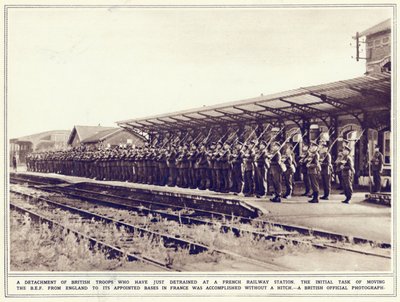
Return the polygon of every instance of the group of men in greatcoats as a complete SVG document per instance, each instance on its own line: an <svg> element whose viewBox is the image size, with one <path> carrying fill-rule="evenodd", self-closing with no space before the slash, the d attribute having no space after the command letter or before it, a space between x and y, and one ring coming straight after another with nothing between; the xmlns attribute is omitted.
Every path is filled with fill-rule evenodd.
<svg viewBox="0 0 400 302"><path fill-rule="evenodd" d="M298 167L302 175L305 191L303 195L311 197L309 203L318 203L320 199L325 200L330 199L332 175L338 176L346 197L343 202L348 204L351 199L353 190L354 167L349 146L345 145L334 164L326 142L312 142L308 144L303 143L301 155L297 158L294 153L294 146L286 141L281 144L275 140L255 140L247 142L218 140L214 142L170 143L158 148L148 144L144 147L128 148L112 148L93 150L75 149L64 151L45 152L30 154L27 159L28 171L34 171L55 173L93 178L100 180L120 180L155 185L197 189L236 194L242 193L246 196L262 197L272 194L271 202L278 202L292 197L294 189L294 175ZM375 183L374 190L379 192L383 162L382 155L378 149L370 163ZM323 195L319 197L321 184Z"/></svg>

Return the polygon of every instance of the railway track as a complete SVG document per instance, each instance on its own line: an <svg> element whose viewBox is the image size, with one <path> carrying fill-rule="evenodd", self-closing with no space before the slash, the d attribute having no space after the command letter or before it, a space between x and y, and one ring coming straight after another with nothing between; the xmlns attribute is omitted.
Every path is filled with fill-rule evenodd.
<svg viewBox="0 0 400 302"><path fill-rule="evenodd" d="M373 256L387 258L392 258L385 252L392 247L389 243L376 242L368 239L351 237L344 235L292 225L285 224L259 219L251 219L244 217L235 217L219 213L189 208L180 207L140 200L130 197L119 196L103 192L86 190L69 186L50 186L46 183L11 177L11 183L29 184L35 188L48 192L62 194L69 197L115 208L121 208L132 211L142 215L153 215L161 217L165 219L176 221L182 224L194 224L201 225L218 226L222 232L233 232L236 236L240 236L245 233L250 234L255 238L276 241L285 241L296 245L301 244L311 245L312 247L320 249L333 249ZM261 226L262 231L257 230L253 230L226 223L234 219L237 221L249 223L255 223ZM376 247L377 251L373 252L354 247L353 243L356 244L366 244ZM270 228L277 227L282 230L265 232L264 228Z"/></svg>
<svg viewBox="0 0 400 302"><path fill-rule="evenodd" d="M126 257L128 261L140 261L146 264L160 268L163 270L169 271L171 269L163 263L153 259L147 257L143 257L124 251L120 248L111 244L102 241L93 237L88 236L77 230L75 230L51 219L35 212L31 210L12 203L10 203L10 209L18 212L25 215L26 213L34 222L41 223L47 223L50 228L59 228L64 231L74 234L78 240L83 239L87 240L89 242L89 246L92 250L97 246L108 253L110 259L121 257Z"/></svg>
<svg viewBox="0 0 400 302"><path fill-rule="evenodd" d="M167 270L180 271L180 269L162 261L145 256L137 252L133 253L129 251L132 241L132 234L139 238L148 238L155 239L166 248L175 251L179 249L189 250L189 254L197 254L205 252L215 253L230 257L253 266L262 267L269 271L275 271L288 270L288 268L283 266L246 257L230 251L212 248L203 244L197 243L184 238L178 238L172 235L158 232L135 225L117 220L113 218L80 208L54 201L47 198L37 196L13 190L11 190L11 193L21 196L30 200L40 201L48 205L50 209L61 209L67 212L77 214L90 224L94 221L103 222L113 225L119 229L123 229L128 234L129 241L124 240L117 246L114 244L105 242L94 237L86 235L79 231L66 226L50 217L52 214L46 215L40 212L44 210L37 207L35 212L22 206L11 203L11 209L26 213L37 221L42 221L48 223L53 226L59 227L73 233L79 238L83 238L88 240L92 247L97 245L107 250L111 257L119 256L120 257L125 255L129 261L140 261Z"/></svg>
<svg viewBox="0 0 400 302"><path fill-rule="evenodd" d="M189 207L185 205L181 206L169 204L164 202L147 200L138 198L127 197L122 195L118 195L118 189L114 189L108 188L107 191L115 191L112 193L108 192L104 194L105 189L94 186L92 183L83 183L71 184L67 183L51 186L51 184L45 182L12 176L10 178L10 182L16 184L28 184L28 186L38 188L39 186L42 190L50 192L56 192L73 196L76 191L75 198L79 197L88 199L93 199L93 195L98 202L101 202L101 197L110 198L117 198L124 204L123 202L127 203L132 206L146 207L150 210L156 211L159 209L163 209L168 208L176 211L183 210L190 211L196 214L196 216L205 216L215 218L228 219L226 220L235 219L239 220L242 222L251 222L252 218L213 211ZM83 189L77 186L89 187L91 189Z"/></svg>

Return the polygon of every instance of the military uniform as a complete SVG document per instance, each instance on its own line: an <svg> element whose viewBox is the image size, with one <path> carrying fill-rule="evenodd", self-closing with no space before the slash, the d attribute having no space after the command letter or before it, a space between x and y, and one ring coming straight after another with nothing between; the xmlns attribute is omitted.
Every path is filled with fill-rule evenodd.
<svg viewBox="0 0 400 302"><path fill-rule="evenodd" d="M229 161L230 152L229 145L225 143L223 151L221 149L219 160L221 172L221 184L220 188L221 192L228 193L229 191L230 186L229 179L229 172L230 166L228 161Z"/></svg>
<svg viewBox="0 0 400 302"><path fill-rule="evenodd" d="M195 144L191 144L191 149L188 155L189 169L189 184L188 184L190 188L195 189L198 187L198 178L196 164L198 153L197 147Z"/></svg>
<svg viewBox="0 0 400 302"><path fill-rule="evenodd" d="M131 168L132 174L131 180L133 183L137 183L138 181L138 165L137 163L138 149L134 149L130 151L129 159L131 163Z"/></svg>
<svg viewBox="0 0 400 302"><path fill-rule="evenodd" d="M302 174L303 182L305 189L305 193L304 191L303 196L308 196L310 192L310 179L308 173L307 163L307 159L309 155L308 146L305 145L303 150L303 154L301 155L299 161L300 171Z"/></svg>
<svg viewBox="0 0 400 302"><path fill-rule="evenodd" d="M149 151L147 159L148 167L147 183L149 184L156 185L157 183L157 179L159 172L158 170L157 155L156 151L152 148Z"/></svg>
<svg viewBox="0 0 400 302"><path fill-rule="evenodd" d="M281 202L282 187L281 182L282 177L280 176L282 175L281 156L279 149L277 151L271 151L274 152L270 161L270 167L272 184L274 191L274 197L270 199L273 202ZM278 146L278 149L280 145L275 145Z"/></svg>
<svg viewBox="0 0 400 302"><path fill-rule="evenodd" d="M313 192L312 199L308 202L314 203L318 203L319 201L319 177L321 170L321 168L319 160L319 154L316 149L314 153L310 149L310 153L307 159L307 167L308 171L307 171L310 181L311 188ZM314 147L310 148L317 148L317 146L314 142Z"/></svg>
<svg viewBox="0 0 400 302"><path fill-rule="evenodd" d="M371 160L371 170L373 178L373 186L372 191L373 193L380 192L381 190L381 174L383 171L384 158L382 153L377 150Z"/></svg>
<svg viewBox="0 0 400 302"><path fill-rule="evenodd" d="M267 171L266 166L267 165L266 160L266 156L265 149L257 149L254 154L254 169L255 167L254 174L254 191L257 198L258 198L265 195L265 187L264 185Z"/></svg>
<svg viewBox="0 0 400 302"><path fill-rule="evenodd" d="M220 160L222 143L221 142L217 142L217 146L216 149L213 154L213 161L214 159L213 166L214 176L215 180L214 187L214 191L219 192L221 191L223 182L222 175L222 165Z"/></svg>
<svg viewBox="0 0 400 302"><path fill-rule="evenodd" d="M337 156L335 163L334 171L335 173L335 180L337 176L337 179L339 184L338 189L343 190L342 171L340 167L340 162L343 158L343 154L342 151L340 151Z"/></svg>
<svg viewBox="0 0 400 302"><path fill-rule="evenodd" d="M247 197L252 196L254 191L253 174L253 170L254 156L248 148L247 146L246 149L242 154L243 162L244 178L243 194Z"/></svg>
<svg viewBox="0 0 400 302"><path fill-rule="evenodd" d="M157 178L157 184L161 186L165 186L167 184L169 175L168 171L167 160L166 150L162 148L157 156L158 173Z"/></svg>
<svg viewBox="0 0 400 302"><path fill-rule="evenodd" d="M105 164L105 180L112 180L112 173L113 159L113 155L111 151L109 149L108 151L104 162Z"/></svg>
<svg viewBox="0 0 400 302"><path fill-rule="evenodd" d="M137 182L139 183L143 183L145 182L144 167L144 149L139 149L138 153L136 155L137 173Z"/></svg>
<svg viewBox="0 0 400 302"><path fill-rule="evenodd" d="M229 163L231 166L231 172L230 177L232 184L230 190L234 193L238 194L241 192L243 184L242 167L242 161L243 159L240 150L236 149L235 148L231 154L230 153L229 159Z"/></svg>
<svg viewBox="0 0 400 302"><path fill-rule="evenodd" d="M208 171L208 166L207 155L205 146L202 146L199 153L197 154L197 158L195 164L195 168L198 172L198 178L199 182L198 183L198 187L200 190L204 190L207 188L208 178L207 169Z"/></svg>
<svg viewBox="0 0 400 302"><path fill-rule="evenodd" d="M174 147L171 147L169 151L166 156L167 158L167 165L169 172L169 177L168 186L172 186L170 187L176 186L177 180L177 169L176 164L177 152L176 152Z"/></svg>
<svg viewBox="0 0 400 302"><path fill-rule="evenodd" d="M131 149L126 151L125 160L124 158L125 163L126 177L126 181L132 182L133 180L133 165L132 156L133 150Z"/></svg>
<svg viewBox="0 0 400 302"><path fill-rule="evenodd" d="M141 183L146 184L148 180L148 148L146 147L142 150L141 161L140 159L141 167Z"/></svg>
<svg viewBox="0 0 400 302"><path fill-rule="evenodd" d="M296 164L294 160L293 159L292 154L286 154L282 159L283 163L286 167L286 171L283 173L285 184L286 189L285 193L284 198L289 199L291 196L293 192L293 176L296 170Z"/></svg>
<svg viewBox="0 0 400 302"><path fill-rule="evenodd" d="M206 153L208 165L207 172L208 177L208 182L207 189L211 190L215 190L216 186L217 188L216 181L216 177L214 167L215 158L214 160L215 145L213 144L212 143Z"/></svg>
<svg viewBox="0 0 400 302"><path fill-rule="evenodd" d="M327 153L322 153L321 158L322 156L321 165L321 176L323 191L324 189L324 195L320 198L325 200L329 199L329 197L331 190L331 180L333 167L332 166L331 160L331 156L329 152L325 152Z"/></svg>
<svg viewBox="0 0 400 302"><path fill-rule="evenodd" d="M32 171L32 154L28 154L26 157L26 163L27 171Z"/></svg>
<svg viewBox="0 0 400 302"><path fill-rule="evenodd" d="M353 160L349 154L344 154L342 159L340 163L340 167L342 174L342 183L344 191L346 198L343 202L344 203L349 203L352 197L353 189L353 185L354 171L355 173ZM345 150L346 148L350 153L350 147L345 146Z"/></svg>
<svg viewBox="0 0 400 302"><path fill-rule="evenodd" d="M103 161L104 151L100 150L99 151L97 154L95 164L97 168L96 179L99 180L104 180L104 172Z"/></svg>
<svg viewBox="0 0 400 302"><path fill-rule="evenodd" d="M189 186L189 155L186 146L181 150L181 152L177 160L177 164L179 168L180 176L180 181L179 183L180 187L184 188L188 188Z"/></svg>

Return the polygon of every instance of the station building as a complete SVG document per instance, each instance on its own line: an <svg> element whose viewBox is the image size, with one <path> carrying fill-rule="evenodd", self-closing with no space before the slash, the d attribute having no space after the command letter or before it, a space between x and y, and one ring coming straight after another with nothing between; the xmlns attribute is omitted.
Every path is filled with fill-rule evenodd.
<svg viewBox="0 0 400 302"><path fill-rule="evenodd" d="M70 132L69 137L67 142L69 147L77 147L81 145L81 142L90 137L104 131L113 130L116 128L114 127L104 127L99 125L97 126L87 126L75 125L71 131Z"/></svg>
<svg viewBox="0 0 400 302"><path fill-rule="evenodd" d="M10 139L10 163L12 163L12 156L15 154L17 158L17 162L23 164L26 162L26 155L32 152L36 152L52 150L58 150L63 149L67 146L67 142L69 134L69 130L53 130L29 135L17 138Z"/></svg>
<svg viewBox="0 0 400 302"><path fill-rule="evenodd" d="M379 147L385 158L383 184L385 189L390 190L391 162L391 117L392 111L391 82L391 20L386 20L356 35L359 43L365 38L366 52L366 73L359 77L320 85L300 88L269 95L263 95L254 98L142 118L125 120L116 122L120 127L147 138L151 141L163 142L176 136L193 138L210 135L210 141L215 141L229 133L236 132L243 142L254 128L257 135L261 134L265 128L269 127L262 138L267 139L278 133L277 139L283 143L296 127L301 134L290 137L290 141L295 148L296 155L300 155L302 151L302 144L311 140L324 140L328 142L334 161L346 141L351 147L356 170L355 185L368 186L371 182L369 161L373 154L375 147ZM298 173L297 178L301 177Z"/></svg>
<svg viewBox="0 0 400 302"><path fill-rule="evenodd" d="M68 141L68 146L72 147L85 146L94 149L101 147L105 147L124 146L129 145L142 146L145 142L145 138L140 135L136 133L133 133L122 128L116 127L90 126L80 126L76 125L72 130L69 136Z"/></svg>

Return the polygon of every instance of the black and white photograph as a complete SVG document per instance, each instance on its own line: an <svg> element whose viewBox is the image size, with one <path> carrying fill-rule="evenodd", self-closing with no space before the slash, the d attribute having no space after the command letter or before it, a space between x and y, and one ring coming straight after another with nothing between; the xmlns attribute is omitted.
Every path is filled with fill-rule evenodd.
<svg viewBox="0 0 400 302"><path fill-rule="evenodd" d="M396 136L396 55L396 5L381 2L349 5L318 4L208 5L149 5L130 2L100 5L87 1L81 5L4 4L4 184L5 275L12 279L12 296L61 294L76 295L110 290L114 295L140 293L158 295L164 290L177 295L244 294L249 296L325 294L329 296L344 294L397 296L396 288L390 284L396 276ZM188 279L203 276L221 276L217 281ZM83 279L108 274L115 280ZM132 278L127 284L115 281L121 276ZM173 279L153 280L157 274ZM257 278L281 276L279 280ZM144 276L142 282L134 276Z"/></svg>

